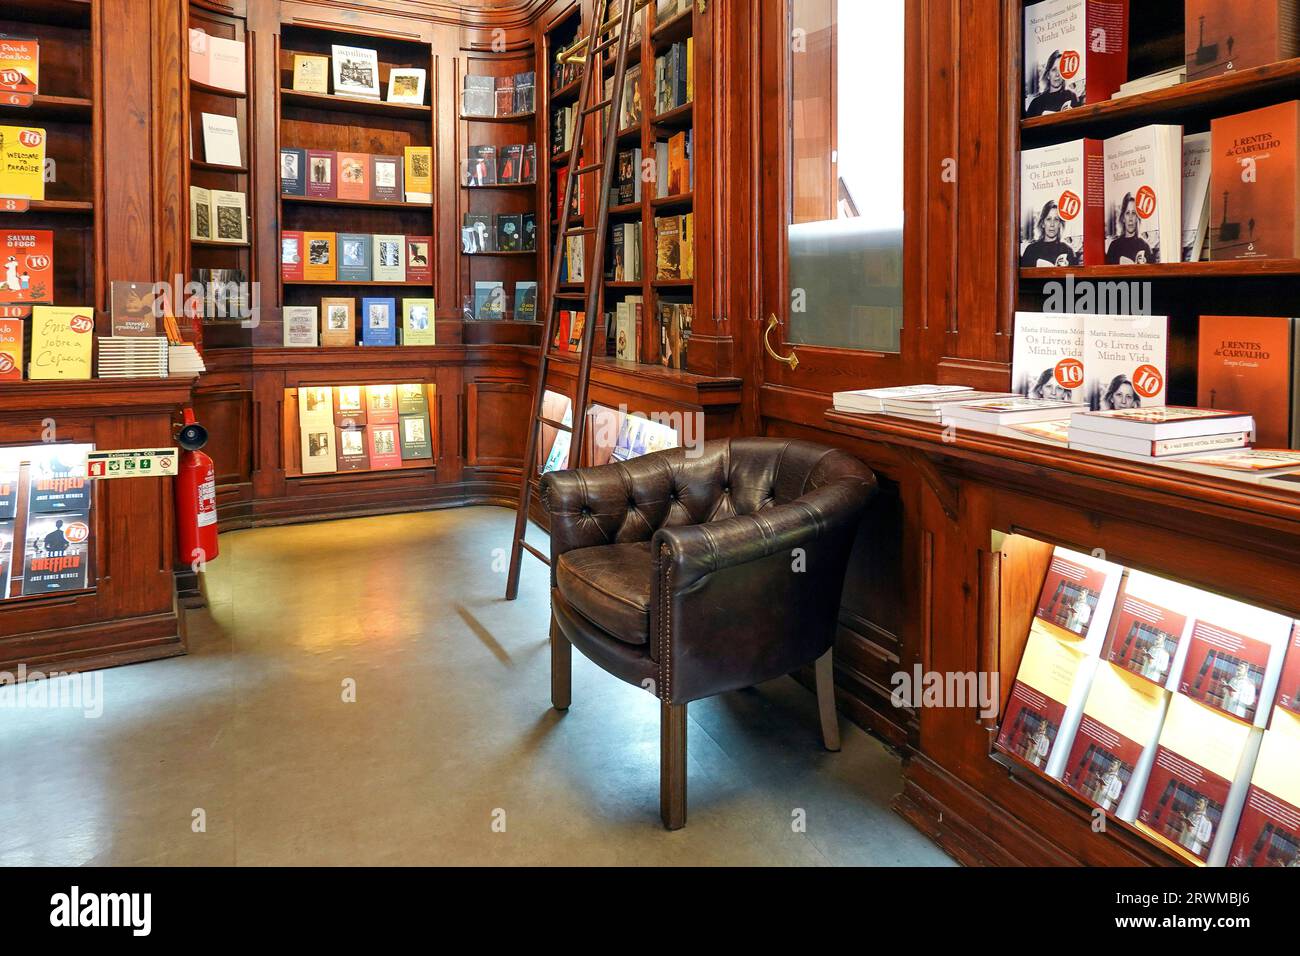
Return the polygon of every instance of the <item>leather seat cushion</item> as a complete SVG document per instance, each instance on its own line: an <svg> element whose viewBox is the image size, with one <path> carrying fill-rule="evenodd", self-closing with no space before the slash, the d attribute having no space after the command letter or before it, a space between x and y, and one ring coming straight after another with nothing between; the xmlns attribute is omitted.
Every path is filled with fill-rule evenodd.
<svg viewBox="0 0 1300 956"><path fill-rule="evenodd" d="M560 555L556 571L556 586L570 606L612 637L631 645L649 645L652 564L649 541L582 548Z"/></svg>

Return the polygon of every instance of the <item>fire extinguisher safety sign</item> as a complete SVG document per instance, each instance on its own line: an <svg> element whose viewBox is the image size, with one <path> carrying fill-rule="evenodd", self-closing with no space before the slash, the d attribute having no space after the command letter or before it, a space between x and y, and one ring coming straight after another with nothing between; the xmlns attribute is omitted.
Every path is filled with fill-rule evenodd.
<svg viewBox="0 0 1300 956"><path fill-rule="evenodd" d="M217 522L215 477L210 474L199 484L197 526L202 527L213 525Z"/></svg>
<svg viewBox="0 0 1300 956"><path fill-rule="evenodd" d="M175 477L178 473L179 456L176 448L146 449L99 451L90 452L87 457L87 474L89 478L98 479L164 477Z"/></svg>

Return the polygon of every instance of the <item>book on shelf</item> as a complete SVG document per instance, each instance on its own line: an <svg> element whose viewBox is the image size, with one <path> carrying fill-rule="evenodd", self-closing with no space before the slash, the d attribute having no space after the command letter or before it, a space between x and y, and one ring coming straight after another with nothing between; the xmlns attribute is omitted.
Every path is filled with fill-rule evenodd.
<svg viewBox="0 0 1300 956"><path fill-rule="evenodd" d="M1297 340L1295 319L1287 317L1201 315L1199 319L1198 354L1198 406L1206 408L1249 409L1256 422L1256 443L1269 448L1283 448L1291 445L1296 436L1295 382L1298 364L1296 360Z"/></svg>
<svg viewBox="0 0 1300 956"><path fill-rule="evenodd" d="M401 468L400 442L398 432L398 424L396 420L391 423L366 425L368 448L371 470L389 470Z"/></svg>
<svg viewBox="0 0 1300 956"><path fill-rule="evenodd" d="M564 262L564 281L575 283L581 283L585 281L585 255L585 236L570 236L565 239L566 248Z"/></svg>
<svg viewBox="0 0 1300 956"><path fill-rule="evenodd" d="M1282 487L1292 486L1286 479L1295 480L1300 473L1300 452L1284 449L1270 449L1244 448L1237 451L1227 451L1175 460L1169 463L1174 468L1249 483L1265 485L1280 481Z"/></svg>
<svg viewBox="0 0 1300 956"><path fill-rule="evenodd" d="M1234 838L1226 865L1234 867L1300 867L1300 718L1290 712L1277 714L1260 744Z"/></svg>
<svg viewBox="0 0 1300 956"><path fill-rule="evenodd" d="M1223 454L1236 455L1240 449L1245 449L1250 445L1251 433L1247 431L1216 435L1194 436L1173 439L1155 440L1128 437L1087 431L1081 428L1073 428L1070 433L1068 445L1071 449L1139 461L1147 461L1178 465L1185 461L1198 462L1204 457Z"/></svg>
<svg viewBox="0 0 1300 956"><path fill-rule="evenodd" d="M1208 230L1210 205L1209 197L1211 162L1211 135L1208 131L1195 134L1184 134L1182 157L1183 168L1182 189L1182 251L1181 260L1185 262L1197 262L1203 258Z"/></svg>
<svg viewBox="0 0 1300 956"><path fill-rule="evenodd" d="M379 100L381 95L380 84L380 71L377 52L371 49L342 45L332 45L332 59L334 95Z"/></svg>
<svg viewBox="0 0 1300 956"><path fill-rule="evenodd" d="M668 194L674 196L691 192L693 177L691 159L691 154L689 149L690 133L686 131L675 133L668 141Z"/></svg>
<svg viewBox="0 0 1300 956"><path fill-rule="evenodd" d="M569 346L573 312L569 310L560 310L556 312L555 331L552 346L559 351L570 351Z"/></svg>
<svg viewBox="0 0 1300 956"><path fill-rule="evenodd" d="M418 384L401 384L396 387L397 391L398 411L399 415L428 414L428 403L426 394L423 386Z"/></svg>
<svg viewBox="0 0 1300 956"><path fill-rule="evenodd" d="M396 299L392 298L376 298L366 297L361 300L361 346L395 346L397 342Z"/></svg>
<svg viewBox="0 0 1300 956"><path fill-rule="evenodd" d="M476 76L467 74L463 79L461 110L462 115L469 117L495 117L495 82L492 76Z"/></svg>
<svg viewBox="0 0 1300 956"><path fill-rule="evenodd" d="M318 330L318 308L314 306L284 306L282 310L283 330L283 346L288 347L315 347L319 345Z"/></svg>
<svg viewBox="0 0 1300 956"><path fill-rule="evenodd" d="M1188 78L1187 66L1183 65L1175 67L1155 73L1129 80L1122 84L1113 95L1114 100L1150 92L1171 88L1186 82Z"/></svg>
<svg viewBox="0 0 1300 956"><path fill-rule="evenodd" d="M951 405L964 402L1006 399L1015 397L1014 393L967 390L958 392L891 396L883 399L882 414L936 424L941 422L945 409Z"/></svg>
<svg viewBox="0 0 1300 956"><path fill-rule="evenodd" d="M524 213L521 218L522 234L522 249L525 251L536 251L537 247L537 222L535 213Z"/></svg>
<svg viewBox="0 0 1300 956"><path fill-rule="evenodd" d="M1178 692L1245 723L1263 727L1268 721L1293 623L1292 619L1269 611L1206 592L1198 592L1192 611L1195 621L1188 636L1177 687Z"/></svg>
<svg viewBox="0 0 1300 956"><path fill-rule="evenodd" d="M617 205L628 205L641 202L641 148L619 150L616 160L616 178L613 188L614 192L613 203Z"/></svg>
<svg viewBox="0 0 1300 956"><path fill-rule="evenodd" d="M494 251L496 238L492 225L491 216L484 214L466 213L463 218L461 234L463 254L473 254Z"/></svg>
<svg viewBox="0 0 1300 956"><path fill-rule="evenodd" d="M210 269L196 268L191 271L191 279L203 288L202 300L194 302L202 307L198 314L204 321L242 323L252 315L249 298L249 288L244 271L237 269ZM166 326L166 316L164 316L164 331ZM178 336L172 339L177 342Z"/></svg>
<svg viewBox="0 0 1300 956"><path fill-rule="evenodd" d="M354 385L335 386L334 411L334 424L338 427L350 428L366 424L366 406L363 386Z"/></svg>
<svg viewBox="0 0 1300 956"><path fill-rule="evenodd" d="M280 148L280 187L281 195L288 196L306 196L306 180L305 173L307 166L307 151L299 148Z"/></svg>
<svg viewBox="0 0 1300 956"><path fill-rule="evenodd" d="M537 293L538 285L536 281L517 281L514 288L514 320L531 322L536 320Z"/></svg>
<svg viewBox="0 0 1300 956"><path fill-rule="evenodd" d="M573 143L580 112L579 107L575 104L570 106L561 106L552 111L551 140L551 151L553 155L565 152L572 148Z"/></svg>
<svg viewBox="0 0 1300 956"><path fill-rule="evenodd" d="M280 243L281 255L281 278L285 281L299 281L304 279L304 235L303 231L289 230L281 233Z"/></svg>
<svg viewBox="0 0 1300 956"><path fill-rule="evenodd" d="M1135 677L1127 671L1104 661L1097 665L1077 730L1073 738L1063 770L1062 782L1092 804L1122 818L1131 819L1123 799L1129 795L1131 805L1142 791L1151 760L1143 761L1145 755L1153 756L1170 695L1158 685Z"/></svg>
<svg viewBox="0 0 1300 956"><path fill-rule="evenodd" d="M404 199L403 180L403 172L404 158L400 156L370 155L371 171L371 193L369 198L374 201L391 202L400 202Z"/></svg>
<svg viewBox="0 0 1300 956"><path fill-rule="evenodd" d="M425 92L427 77L426 69L421 68L394 67L389 74L387 93L387 102L408 105L423 105L425 100Z"/></svg>
<svg viewBox="0 0 1300 956"><path fill-rule="evenodd" d="M405 236L406 264L405 273L407 282L419 284L432 284L431 248L432 242L432 236L409 236Z"/></svg>
<svg viewBox="0 0 1300 956"><path fill-rule="evenodd" d="M1127 78L1129 0L1042 0L1024 7L1024 64L1023 83L1024 115L1031 118L1046 115L1108 100Z"/></svg>
<svg viewBox="0 0 1300 956"><path fill-rule="evenodd" d="M1036 607L1032 627L1060 640L1077 642L1093 654L1101 647L1108 632L1124 573L1121 566L1097 557L1057 546L1053 552Z"/></svg>
<svg viewBox="0 0 1300 956"><path fill-rule="evenodd" d="M521 251L522 239L522 215L497 215L495 219L496 223L496 247L498 251L504 252Z"/></svg>
<svg viewBox="0 0 1300 956"><path fill-rule="evenodd" d="M168 367L170 376L193 377L206 372L206 366L194 343L177 343L173 341L169 345Z"/></svg>
<svg viewBox="0 0 1300 956"><path fill-rule="evenodd" d="M335 172L336 152L327 150L310 149L306 151L308 175L306 183L306 195L315 198L336 198L336 183Z"/></svg>
<svg viewBox="0 0 1300 956"><path fill-rule="evenodd" d="M512 114L521 116L533 113L536 107L536 76L535 71L525 71L514 75Z"/></svg>
<svg viewBox="0 0 1300 956"><path fill-rule="evenodd" d="M479 320L499 320L505 317L506 300L504 283L496 280L480 280L475 282L475 301L474 310L475 318Z"/></svg>
<svg viewBox="0 0 1300 956"><path fill-rule="evenodd" d="M427 146L409 146L404 148L404 193L406 202L432 203L433 183L432 158L432 148Z"/></svg>
<svg viewBox="0 0 1300 956"><path fill-rule="evenodd" d="M52 305L54 297L54 234L52 230L0 229L0 306L25 305L39 303Z"/></svg>
<svg viewBox="0 0 1300 956"><path fill-rule="evenodd" d="M1193 588L1144 572L1129 570L1124 578L1100 657L1112 665L1164 689L1175 690L1182 663L1180 650L1186 646L1184 639L1192 622L1191 613L1197 593Z"/></svg>
<svg viewBox="0 0 1300 956"><path fill-rule="evenodd" d="M1104 140L1106 265L1125 265L1180 261L1182 244L1182 126L1148 125Z"/></svg>
<svg viewBox="0 0 1300 956"><path fill-rule="evenodd" d="M301 466L302 473L306 475L336 473L337 463L335 439L335 427L331 421L311 421L302 423L300 428Z"/></svg>
<svg viewBox="0 0 1300 956"><path fill-rule="evenodd" d="M53 443L31 451L28 499L28 514L84 514L91 509L93 498L86 468L86 456L89 446Z"/></svg>
<svg viewBox="0 0 1300 956"><path fill-rule="evenodd" d="M324 347L353 347L356 343L355 310L355 299L328 297L321 300L321 325L320 344Z"/></svg>
<svg viewBox="0 0 1300 956"><path fill-rule="evenodd" d="M1103 411L1158 407L1165 405L1167 392L1168 317L1164 316L1132 315L1096 315L1087 317L1084 329L1084 350L1085 398L1092 409Z"/></svg>
<svg viewBox="0 0 1300 956"><path fill-rule="evenodd" d="M211 219L214 229L212 241L236 244L248 244L246 194L238 191L220 190L212 190L210 194L211 200Z"/></svg>
<svg viewBox="0 0 1300 956"><path fill-rule="evenodd" d="M655 114L666 113L689 102L688 72L692 69L693 43L687 42L676 42L668 50L656 57L655 64Z"/></svg>
<svg viewBox="0 0 1300 956"><path fill-rule="evenodd" d="M688 355L694 315L694 306L689 301L660 297L658 301L658 326L660 338L660 364L671 369L685 370L689 368Z"/></svg>
<svg viewBox="0 0 1300 956"><path fill-rule="evenodd" d="M0 600L8 599L10 590L13 566L15 521L11 518L7 520L0 520Z"/></svg>
<svg viewBox="0 0 1300 956"><path fill-rule="evenodd" d="M1292 100L1252 111L1211 119L1212 160L1210 193L1213 198L1210 228L1210 259L1224 261L1300 257L1300 215L1296 209L1300 198L1300 167L1297 163L1297 142L1300 137L1300 101Z"/></svg>
<svg viewBox="0 0 1300 956"><path fill-rule="evenodd" d="M34 305L31 314L31 351L27 377L32 380L86 380L91 378L91 360L93 347L94 311L90 306L60 306Z"/></svg>
<svg viewBox="0 0 1300 956"><path fill-rule="evenodd" d="M644 117L641 93L641 85L642 69L639 63L628 68L624 81L624 91L620 109L619 130L625 130L640 125Z"/></svg>
<svg viewBox="0 0 1300 956"><path fill-rule="evenodd" d="M495 116L509 116L514 110L515 96L515 79L513 75L496 76L494 83L494 102Z"/></svg>
<svg viewBox="0 0 1300 956"><path fill-rule="evenodd" d="M303 241L306 252L306 257L303 267L303 278L310 281L331 282L336 279L336 232L303 232Z"/></svg>
<svg viewBox="0 0 1300 956"><path fill-rule="evenodd" d="M39 92L40 41L35 37L25 37L0 33L0 95L36 96Z"/></svg>
<svg viewBox="0 0 1300 956"><path fill-rule="evenodd" d="M370 158L368 154L340 152L336 154L337 170L336 199L369 201L371 199L370 166Z"/></svg>
<svg viewBox="0 0 1300 956"><path fill-rule="evenodd" d="M212 210L212 194L210 190L192 185L190 189L190 231L191 239L196 240L211 241L213 237Z"/></svg>
<svg viewBox="0 0 1300 956"><path fill-rule="evenodd" d="M330 70L329 57L321 55L294 54L292 87L293 91L321 94L328 94Z"/></svg>
<svg viewBox="0 0 1300 956"><path fill-rule="evenodd" d="M1066 401L1030 398L1018 396L978 401L952 403L942 408L940 424L969 428L979 431L995 433L1001 428L1015 424L1060 420L1073 412L1087 407L1082 404Z"/></svg>
<svg viewBox="0 0 1300 956"><path fill-rule="evenodd" d="M476 145L468 147L466 163L464 185L474 187L492 186L497 184L497 150L495 146L489 145Z"/></svg>
<svg viewBox="0 0 1300 956"><path fill-rule="evenodd" d="M628 296L617 304L615 319L615 345L614 354L616 359L632 362L639 362L641 357L641 324L644 308L644 299L640 296Z"/></svg>
<svg viewBox="0 0 1300 956"><path fill-rule="evenodd" d="M685 235L683 235L684 217L680 216L655 217L656 247L656 278L660 280L676 280L687 278L683 268Z"/></svg>
<svg viewBox="0 0 1300 956"><path fill-rule="evenodd" d="M189 32L189 75L191 80L240 95L246 93L246 80L245 45L242 41L209 35L204 31L191 28Z"/></svg>
<svg viewBox="0 0 1300 956"><path fill-rule="evenodd" d="M1105 199L1104 190L1104 143L1095 139L1079 139L1021 152L1021 186L1020 265L1027 268L1101 265L1105 259L1104 238Z"/></svg>
<svg viewBox="0 0 1300 956"><path fill-rule="evenodd" d="M338 260L336 270L336 282L371 282L374 273L372 257L372 238L370 234L337 233Z"/></svg>
<svg viewBox="0 0 1300 956"><path fill-rule="evenodd" d="M427 412L422 413L402 415L399 420L400 454L403 461L422 460L433 459L429 416Z"/></svg>
<svg viewBox="0 0 1300 956"><path fill-rule="evenodd" d="M1089 316L1075 313L1046 313L1016 312L1014 318L1012 376L1012 387L1019 394L1029 398L1070 402L1082 400L1085 394L1084 331Z"/></svg>
<svg viewBox="0 0 1300 956"><path fill-rule="evenodd" d="M44 128L0 125L0 196L23 198L33 201L40 201L45 199L44 180L47 135Z"/></svg>
<svg viewBox="0 0 1300 956"><path fill-rule="evenodd" d="M431 298L403 298L402 303L402 331L401 344L406 346L436 345L436 307L435 300ZM402 393L399 387L399 398Z"/></svg>
<svg viewBox="0 0 1300 956"><path fill-rule="evenodd" d="M22 595L27 596L82 589L89 587L89 567L91 559L91 523L88 512L53 514L29 513L25 529Z"/></svg>
<svg viewBox="0 0 1300 956"><path fill-rule="evenodd" d="M522 144L501 146L498 158L497 183L503 185L519 184L521 180L524 148Z"/></svg>
<svg viewBox="0 0 1300 956"><path fill-rule="evenodd" d="M1275 698L1275 708L1280 708L1300 718L1300 620L1294 622L1287 648ZM1277 716L1275 711L1274 722Z"/></svg>
<svg viewBox="0 0 1300 956"><path fill-rule="evenodd" d="M0 449L0 521L13 521L18 515L18 493L21 475L22 452L14 447ZM7 591L0 589L0 596L7 596Z"/></svg>
<svg viewBox="0 0 1300 956"><path fill-rule="evenodd" d="M1059 779L1063 773L1070 744L1079 721L1096 661L1077 644L1064 642L1044 632L1033 630L1029 634L999 730L997 744L1003 751L1040 772Z"/></svg>
<svg viewBox="0 0 1300 956"><path fill-rule="evenodd" d="M243 165L238 122L237 117L223 114L213 114L204 112L200 114L204 145L204 159L209 164L233 167L239 167Z"/></svg>
<svg viewBox="0 0 1300 956"><path fill-rule="evenodd" d="M337 471L341 473L370 470L370 464L365 425L348 427L336 427L337 459Z"/></svg>
<svg viewBox="0 0 1300 956"><path fill-rule="evenodd" d="M842 391L833 393L832 397L834 410L870 414L878 414L884 412L884 401L891 399L901 399L939 395L948 395L974 392L966 385L944 385L916 384L912 385Z"/></svg>
<svg viewBox="0 0 1300 956"><path fill-rule="evenodd" d="M405 236L398 234L376 234L371 237L373 246L372 261L372 281L402 284L407 281L405 265Z"/></svg>
<svg viewBox="0 0 1300 956"><path fill-rule="evenodd" d="M523 147L521 163L521 175L520 182L525 183L535 183L537 180L536 143L526 143Z"/></svg>
<svg viewBox="0 0 1300 956"><path fill-rule="evenodd" d="M301 424L327 424L332 426L335 419L333 389L327 386L319 387L300 387L297 392L299 420Z"/></svg>
<svg viewBox="0 0 1300 956"><path fill-rule="evenodd" d="M115 337L152 337L157 335L156 297L153 283L113 280L110 285L110 302L111 334Z"/></svg>
<svg viewBox="0 0 1300 956"><path fill-rule="evenodd" d="M398 420L397 397L397 388L393 385L366 385L365 390L365 396L367 419L368 425L383 424L395 424Z"/></svg>
<svg viewBox="0 0 1300 956"><path fill-rule="evenodd" d="M1199 79L1252 68L1300 55L1300 23L1295 0L1258 0L1249 4L1225 0L1185 0L1185 58L1188 79Z"/></svg>
<svg viewBox="0 0 1300 956"><path fill-rule="evenodd" d="M571 315L568 331L568 350L573 353L580 353L584 350L587 319L586 311L575 311Z"/></svg>
<svg viewBox="0 0 1300 956"><path fill-rule="evenodd" d="M169 344L166 336L139 337L101 336L98 341L96 372L98 378L166 378L169 373Z"/></svg>
<svg viewBox="0 0 1300 956"><path fill-rule="evenodd" d="M1049 444L1058 447L1068 447L1069 431L1069 419L1054 420L1012 425L997 430L998 435Z"/></svg>
<svg viewBox="0 0 1300 956"><path fill-rule="evenodd" d="M23 349L25 337L25 325L23 319L13 318L2 318L0 322L0 381L14 381L23 379Z"/></svg>
<svg viewBox="0 0 1300 956"><path fill-rule="evenodd" d="M1106 411L1080 411L1071 415L1071 433L1087 432L1094 436L1090 441L1097 442L1109 436L1135 438L1150 441L1164 441L1253 431L1253 416L1224 410L1192 408L1177 406L1159 406L1161 407L1121 409Z"/></svg>

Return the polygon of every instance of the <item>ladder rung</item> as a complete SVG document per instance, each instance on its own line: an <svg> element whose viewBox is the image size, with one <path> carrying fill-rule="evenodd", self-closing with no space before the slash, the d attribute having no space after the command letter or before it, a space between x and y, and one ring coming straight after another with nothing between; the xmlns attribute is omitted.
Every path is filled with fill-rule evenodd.
<svg viewBox="0 0 1300 956"><path fill-rule="evenodd" d="M537 421L541 423L566 432L572 432L572 427L561 422L543 416L539 416Z"/></svg>
<svg viewBox="0 0 1300 956"><path fill-rule="evenodd" d="M565 231L565 236L575 236L593 234L597 231L594 227L582 227L580 228L572 229Z"/></svg>
<svg viewBox="0 0 1300 956"><path fill-rule="evenodd" d="M557 291L554 296L556 298L580 300L585 300L587 296L586 291Z"/></svg>
<svg viewBox="0 0 1300 956"><path fill-rule="evenodd" d="M583 110L581 115L588 116L598 112L608 107L612 106L612 97L603 100Z"/></svg>
<svg viewBox="0 0 1300 956"><path fill-rule="evenodd" d="M594 47L594 53L598 54L608 49L617 44L619 37L616 35L603 40Z"/></svg>
<svg viewBox="0 0 1300 956"><path fill-rule="evenodd" d="M579 176L601 171L604 167L604 163L603 162L580 167L574 171L574 174Z"/></svg>
<svg viewBox="0 0 1300 956"><path fill-rule="evenodd" d="M550 563L550 557L521 538L519 542L522 547L535 557L549 567Z"/></svg>

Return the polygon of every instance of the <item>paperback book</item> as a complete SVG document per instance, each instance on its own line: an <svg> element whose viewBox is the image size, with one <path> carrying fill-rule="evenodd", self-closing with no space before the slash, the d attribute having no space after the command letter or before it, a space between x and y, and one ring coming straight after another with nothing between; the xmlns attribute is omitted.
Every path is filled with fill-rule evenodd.
<svg viewBox="0 0 1300 956"><path fill-rule="evenodd" d="M1180 261L1182 257L1182 126L1150 125L1109 138L1104 141L1105 173L1105 263L1109 265L1130 265Z"/></svg>
<svg viewBox="0 0 1300 956"><path fill-rule="evenodd" d="M1042 0L1024 7L1024 116L1034 118L1108 100L1127 78L1128 42L1128 0Z"/></svg>
<svg viewBox="0 0 1300 956"><path fill-rule="evenodd" d="M1104 145L1099 139L1082 139L1021 152L1021 185L1020 266L1029 268L1042 267L1094 266L1102 264L1105 256L1103 238L1105 210L1104 181Z"/></svg>

